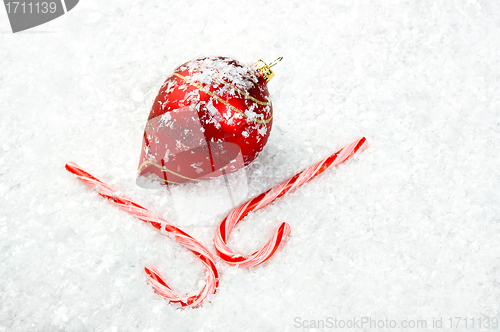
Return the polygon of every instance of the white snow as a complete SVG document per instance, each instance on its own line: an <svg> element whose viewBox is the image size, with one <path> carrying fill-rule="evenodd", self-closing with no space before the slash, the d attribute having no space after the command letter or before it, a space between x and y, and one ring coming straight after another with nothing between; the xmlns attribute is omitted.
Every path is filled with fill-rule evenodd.
<svg viewBox="0 0 500 332"><path fill-rule="evenodd" d="M500 318L500 1L246 1L107 1L83 0L67 15L25 32L12 35L5 10L0 9L0 331L307 331L304 320L349 319L367 317L378 320L426 319L430 328L434 318L442 317L445 326L449 317ZM165 301L149 286L143 267L155 264L177 292L192 293L202 287L204 269L192 254L151 227L118 210L69 174L63 165L70 160L195 237L212 251L215 228L228 211L228 195L223 181L176 188L174 192L144 189L135 184L144 127L156 93L173 70L187 61L204 56L228 56L249 64L259 59L270 62L283 55L269 84L274 111L274 124L267 146L247 170L249 198L258 194L360 137L366 135L370 148L266 208L253 214L232 232L229 247L249 254L263 246L281 221L292 225L292 237L273 259L256 268L240 269L219 262L221 277L219 289L210 302L195 310L179 310ZM193 220L175 209L181 205L200 218Z"/></svg>

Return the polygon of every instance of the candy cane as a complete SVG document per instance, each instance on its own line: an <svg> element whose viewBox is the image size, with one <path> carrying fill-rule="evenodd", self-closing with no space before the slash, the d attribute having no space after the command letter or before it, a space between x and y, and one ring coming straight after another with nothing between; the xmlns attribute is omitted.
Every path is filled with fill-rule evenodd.
<svg viewBox="0 0 500 332"><path fill-rule="evenodd" d="M230 231L249 213L258 210L273 202L280 197L294 190L320 174L326 170L342 163L358 151L367 147L366 138L363 137L357 141L352 143L330 156L313 165L277 186L265 192L243 204L234 210L222 221L217 230L214 242L216 251L222 260L231 265L242 267L250 267L258 265L264 262L274 255L277 250L283 245L291 230L290 225L284 221L275 232L273 236L262 249L248 256L233 253L227 245L227 241Z"/></svg>
<svg viewBox="0 0 500 332"><path fill-rule="evenodd" d="M174 293L172 289L167 285L156 268L152 266L147 266L145 270L151 283L156 292L172 303L179 303L182 307L189 308L193 308L197 307L211 294L215 294L219 281L219 277L214 258L208 250L200 243L192 237L178 228L170 224L162 218L155 217L148 210L136 203L115 191L98 179L86 172L74 163L70 162L65 166L68 171L76 175L78 179L91 188L95 188L98 194L107 199L113 204L142 221L147 222L191 251L199 258L204 265L208 273L207 282L199 294L190 296L182 296Z"/></svg>

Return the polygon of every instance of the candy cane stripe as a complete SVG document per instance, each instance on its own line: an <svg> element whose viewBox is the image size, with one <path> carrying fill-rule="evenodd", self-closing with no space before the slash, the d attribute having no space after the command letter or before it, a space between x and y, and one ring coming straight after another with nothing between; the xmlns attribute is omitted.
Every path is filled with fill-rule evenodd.
<svg viewBox="0 0 500 332"><path fill-rule="evenodd" d="M215 249L220 258L228 264L240 267L250 267L258 265L264 262L274 255L279 248L283 245L290 233L291 229L289 223L282 223L264 247L251 255L246 256L232 252L227 245L227 240L232 229L244 218L251 212L256 211L270 204L280 197L296 189L317 176L326 170L336 166L345 161L358 151L367 147L366 138L363 137L340 150L336 153L326 158L297 174L286 181L252 199L241 205L226 216L217 229L214 241Z"/></svg>
<svg viewBox="0 0 500 332"><path fill-rule="evenodd" d="M208 296L215 293L219 283L219 274L215 264L215 260L208 250L200 243L183 231L167 222L166 220L152 215L150 211L129 199L123 196L118 192L113 190L101 181L86 172L73 162L66 164L66 169L71 173L75 174L79 180L89 187L95 189L99 195L107 199L113 204L142 221L149 223L166 235L172 238L195 254L205 267L207 271L207 280L205 285L199 294L189 296L176 294L167 284L161 276L159 271L153 266L146 266L145 271L152 286L156 292L170 302L179 304L185 308L195 308L201 305Z"/></svg>

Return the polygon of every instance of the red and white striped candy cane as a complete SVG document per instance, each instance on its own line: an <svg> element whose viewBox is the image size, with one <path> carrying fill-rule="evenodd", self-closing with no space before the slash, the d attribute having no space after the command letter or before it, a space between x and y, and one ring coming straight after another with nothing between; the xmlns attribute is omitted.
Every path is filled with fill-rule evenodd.
<svg viewBox="0 0 500 332"><path fill-rule="evenodd" d="M227 245L227 240L232 229L249 213L260 209L273 202L280 197L294 190L303 184L309 181L326 170L342 163L358 151L363 149L367 146L366 139L364 137L345 147L336 153L326 158L304 170L281 184L265 192L243 204L234 210L222 221L217 230L214 242L216 251L220 258L229 264L241 267L252 267L260 264L272 257L275 253L283 244L289 234L291 229L288 223L283 222L275 232L273 236L262 249L248 256L244 256L233 252Z"/></svg>
<svg viewBox="0 0 500 332"><path fill-rule="evenodd" d="M199 294L188 296L177 295L173 291L165 282L156 268L152 266L147 266L145 270L153 287L159 294L172 303L179 303L182 307L189 308L199 307L209 294L215 294L219 281L219 276L214 259L210 252L200 243L192 237L180 229L170 224L164 219L153 216L148 210L136 203L115 191L98 179L86 172L74 163L70 162L65 166L68 171L76 175L79 180L89 187L96 189L98 194L107 199L113 204L142 221L147 222L191 251L199 258L204 265L208 273L207 282Z"/></svg>

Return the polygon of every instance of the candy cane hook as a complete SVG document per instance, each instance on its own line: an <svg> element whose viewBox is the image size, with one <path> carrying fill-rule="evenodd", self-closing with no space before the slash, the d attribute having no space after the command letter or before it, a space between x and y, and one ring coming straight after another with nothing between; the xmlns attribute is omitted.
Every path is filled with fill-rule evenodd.
<svg viewBox="0 0 500 332"><path fill-rule="evenodd" d="M314 178L326 170L342 163L358 151L367 147L366 138L363 137L340 150L334 154L309 167L281 184L265 192L241 205L230 213L221 223L218 228L214 241L216 251L222 260L231 265L242 267L252 267L260 264L272 257L275 253L284 243L289 234L291 229L288 223L283 222L275 232L273 236L262 249L248 256L246 256L234 253L227 245L229 234L234 227L249 213L261 209L287 193L292 191Z"/></svg>
<svg viewBox="0 0 500 332"><path fill-rule="evenodd" d="M136 203L115 191L98 179L86 172L74 163L70 162L65 166L68 171L76 175L79 180L89 187L96 189L98 194L107 199L119 208L129 213L141 221L147 222L191 251L200 259L207 271L207 282L199 294L188 296L177 295L173 291L165 282L160 275L159 271L153 266L146 267L145 270L153 287L159 294L172 303L179 303L182 307L189 308L194 308L199 306L209 295L214 294L218 286L219 280L219 275L216 267L214 258L204 246L192 237L178 228L172 225L165 220L154 216L148 210Z"/></svg>

